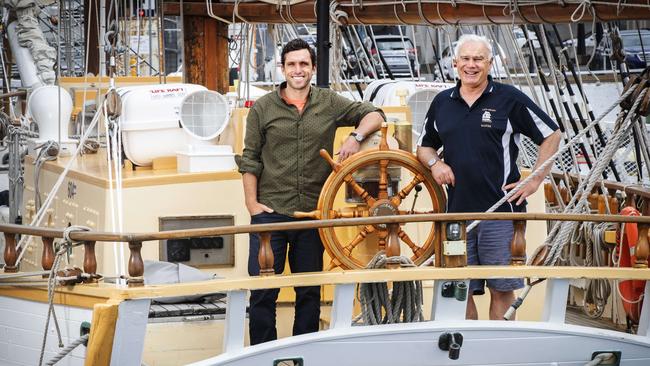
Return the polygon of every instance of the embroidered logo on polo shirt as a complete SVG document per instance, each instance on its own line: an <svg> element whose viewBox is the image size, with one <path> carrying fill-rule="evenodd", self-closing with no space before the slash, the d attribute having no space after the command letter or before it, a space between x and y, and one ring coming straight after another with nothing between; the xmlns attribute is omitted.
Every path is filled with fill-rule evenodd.
<svg viewBox="0 0 650 366"><path fill-rule="evenodd" d="M481 127L487 128L491 128L492 126L492 120L490 111L486 110L485 110L482 116L481 123Z"/></svg>

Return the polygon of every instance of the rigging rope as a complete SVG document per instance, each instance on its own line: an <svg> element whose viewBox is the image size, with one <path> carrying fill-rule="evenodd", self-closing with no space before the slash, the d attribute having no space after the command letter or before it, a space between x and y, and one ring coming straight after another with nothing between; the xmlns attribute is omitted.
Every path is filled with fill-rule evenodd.
<svg viewBox="0 0 650 366"><path fill-rule="evenodd" d="M363 283L359 285L359 299L361 306L361 315L365 325L390 324L404 322L418 322L424 320L422 309L423 299L421 281L405 281L401 282L394 282L392 292L389 291L388 286L386 282L374 283ZM369 263L365 268L386 268L388 264L398 264L402 267L415 267L414 263L407 257L402 256L386 257L385 252L381 250Z"/></svg>
<svg viewBox="0 0 650 366"><path fill-rule="evenodd" d="M606 167L621 142L623 137L631 127L631 121L638 105L646 94L647 89L643 89L639 95L627 115L621 113L617 121L614 133L597 163L587 176L584 183L579 187L565 211L565 213L583 213L586 208L587 198L600 176L602 172ZM568 237L577 225L573 222L557 223L551 232L555 235L549 234L544 244L550 247L548 255L544 263L546 265L554 265L557 261L563 248L568 241ZM626 99L627 93L619 99L621 100ZM580 133L585 133L586 129Z"/></svg>

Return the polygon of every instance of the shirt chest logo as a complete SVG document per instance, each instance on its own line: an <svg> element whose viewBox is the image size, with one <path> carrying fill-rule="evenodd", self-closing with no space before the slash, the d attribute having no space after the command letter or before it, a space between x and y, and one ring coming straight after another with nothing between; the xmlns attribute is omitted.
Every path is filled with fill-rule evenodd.
<svg viewBox="0 0 650 366"><path fill-rule="evenodd" d="M492 123L493 113L497 111L493 109L486 109L488 108L484 109L481 118L481 127L484 128L493 128Z"/></svg>

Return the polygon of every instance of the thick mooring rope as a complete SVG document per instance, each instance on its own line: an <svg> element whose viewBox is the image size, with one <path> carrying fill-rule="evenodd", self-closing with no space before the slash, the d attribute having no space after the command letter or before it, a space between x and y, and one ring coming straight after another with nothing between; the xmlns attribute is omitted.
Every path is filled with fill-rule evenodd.
<svg viewBox="0 0 650 366"><path fill-rule="evenodd" d="M392 294L389 290L386 282L376 283L364 283L359 285L359 298L361 305L361 315L365 325L389 324L393 323L410 322L419 322L424 320L422 309L423 299L421 281L405 281L403 282L394 282L392 288ZM386 268L388 264L398 264L403 267L414 267L415 265L409 258L404 256L386 257L384 251L380 251L369 263L366 268L371 269Z"/></svg>

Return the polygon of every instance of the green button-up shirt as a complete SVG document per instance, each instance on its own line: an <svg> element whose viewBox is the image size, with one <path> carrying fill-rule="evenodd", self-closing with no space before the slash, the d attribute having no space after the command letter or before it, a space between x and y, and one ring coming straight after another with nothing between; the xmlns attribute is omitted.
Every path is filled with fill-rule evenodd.
<svg viewBox="0 0 650 366"><path fill-rule="evenodd" d="M280 89L287 86L284 82L277 90L268 94L257 100L249 112L247 119L245 146L239 166L240 173L250 173L256 176L258 180L257 188L258 202L268 206L281 214L292 216L295 211L310 211L316 208L321 188L331 171L331 167L319 154L319 149L326 149L331 155L336 129L341 126L356 126L365 115L374 111L383 112L368 102L353 102L331 90L311 86L309 96L301 115L295 106L287 104L280 94Z"/></svg>

